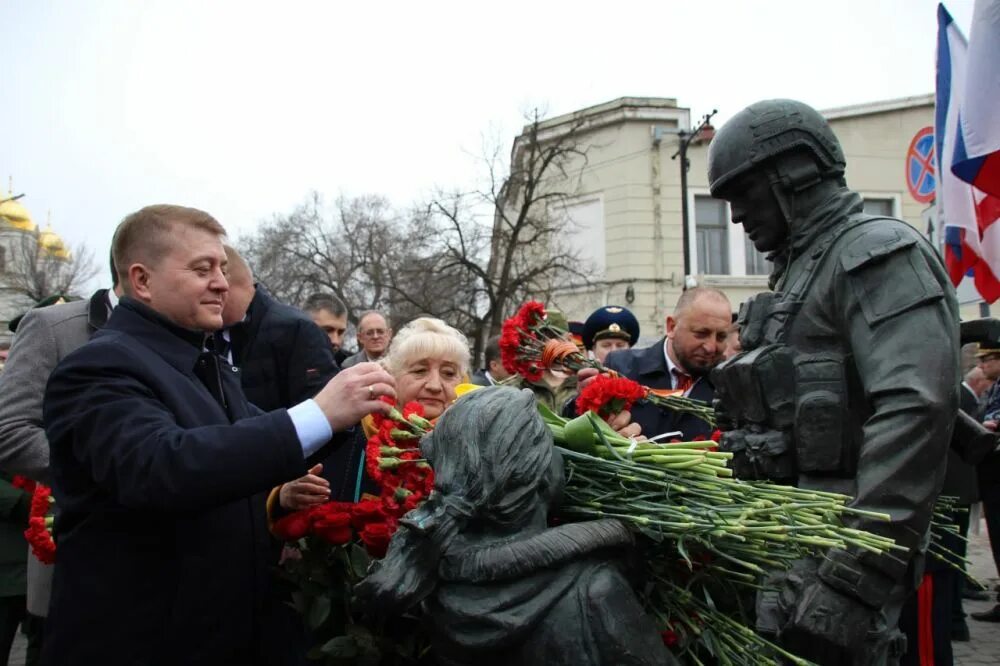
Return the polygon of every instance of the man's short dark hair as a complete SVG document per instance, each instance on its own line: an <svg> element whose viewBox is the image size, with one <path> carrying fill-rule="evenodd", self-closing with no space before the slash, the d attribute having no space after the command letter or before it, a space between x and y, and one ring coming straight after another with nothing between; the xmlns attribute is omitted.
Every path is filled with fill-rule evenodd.
<svg viewBox="0 0 1000 666"><path fill-rule="evenodd" d="M485 348L485 365L486 369L489 369L490 363L495 360L499 361L501 358L500 348L499 346L500 336L497 335L490 338L487 342Z"/></svg>
<svg viewBox="0 0 1000 666"><path fill-rule="evenodd" d="M128 290L128 268L135 263L158 263L170 250L172 239L171 234L177 226L186 226L203 230L221 237L226 236L226 231L218 221L208 213L194 208L165 204L158 204L145 207L125 217L116 229L112 242L112 257L120 278Z"/></svg>
<svg viewBox="0 0 1000 666"><path fill-rule="evenodd" d="M307 312L312 312L321 310L325 310L335 317L343 316L347 314L347 309L342 300L332 293L322 292L318 292L310 295L305 301L302 309Z"/></svg>
<svg viewBox="0 0 1000 666"><path fill-rule="evenodd" d="M119 284L119 276L114 259L113 250L109 252L109 257L110 269L112 277L112 289L117 288Z"/></svg>

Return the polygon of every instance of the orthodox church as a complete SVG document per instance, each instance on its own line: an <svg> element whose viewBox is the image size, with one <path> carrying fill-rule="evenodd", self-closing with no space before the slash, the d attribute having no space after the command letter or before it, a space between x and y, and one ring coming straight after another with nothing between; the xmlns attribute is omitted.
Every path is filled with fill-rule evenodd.
<svg viewBox="0 0 1000 666"><path fill-rule="evenodd" d="M4 195L0 189L0 341L9 339L8 323L33 305L34 301L14 286L19 271L24 271L33 259L52 259L69 262L71 258L69 251L63 240L47 224L45 230L40 230L25 207L19 201L20 197L9 191Z"/></svg>

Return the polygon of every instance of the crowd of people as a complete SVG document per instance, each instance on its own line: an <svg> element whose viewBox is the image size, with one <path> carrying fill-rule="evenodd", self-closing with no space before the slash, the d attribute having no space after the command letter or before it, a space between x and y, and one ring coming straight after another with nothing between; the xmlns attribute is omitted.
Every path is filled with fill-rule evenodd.
<svg viewBox="0 0 1000 666"><path fill-rule="evenodd" d="M26 627L31 664L304 664L310 641L274 573L283 551L268 529L279 516L331 500L356 502L373 490L363 462L374 415L389 413L391 403L417 402L432 421L456 400L460 383L513 385L556 412L573 412L575 397L597 372L547 367L538 380L508 374L495 337L487 342L482 364L474 363L466 336L439 318L419 317L393 330L386 312L353 313L333 294L312 294L300 308L276 300L232 247L221 224L203 210L154 204L124 218L112 239L111 286L81 300L32 309L20 321L0 379L0 471L52 485L56 565L43 566L19 547L21 580L0 588L0 651L7 649L19 623ZM932 505L942 487L955 489L960 509L982 499L1000 568L1000 476L989 461L973 469L945 458L959 399L957 309L954 293L934 252L904 223L861 215L860 197L847 190L839 142L816 112L796 102L773 100L744 110L719 131L708 156L713 195L727 200L759 250L773 253L775 289L743 304L738 315L724 291L704 286L684 290L664 321L664 336L643 347L638 319L626 308L608 303L577 323L550 309L547 324L564 331L603 366L649 388L716 404L723 446L749 477L856 496L857 526L894 538L902 552L879 557L848 548L777 574L757 600L757 629L797 653L822 663L923 663L928 643L936 663L950 663L950 640L967 640L961 575L948 567L924 566ZM710 437L714 428L696 416L640 403L611 421L623 435L687 440ZM995 431L1000 414L1000 344L981 346L977 363L961 384L963 408ZM0 487L1 515L16 535L26 519L31 498L9 484ZM358 349L350 354L344 343L353 319ZM1000 623L999 605L975 620ZM886 523L864 522L876 512L890 515Z"/></svg>

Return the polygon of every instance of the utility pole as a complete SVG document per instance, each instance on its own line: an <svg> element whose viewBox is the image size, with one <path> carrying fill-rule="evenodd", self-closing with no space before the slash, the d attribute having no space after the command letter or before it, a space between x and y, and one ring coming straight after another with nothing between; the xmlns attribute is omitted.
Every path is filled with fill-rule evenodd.
<svg viewBox="0 0 1000 666"><path fill-rule="evenodd" d="M713 109L711 113L705 114L697 127L689 131L683 129L678 132L679 142L677 151L670 158L675 159L680 156L680 166L682 205L682 227L684 286L686 290L688 277L691 273L691 267L689 235L689 219L687 173L690 167L690 163L687 157L687 151L691 143L705 134L714 133L710 120L718 111Z"/></svg>

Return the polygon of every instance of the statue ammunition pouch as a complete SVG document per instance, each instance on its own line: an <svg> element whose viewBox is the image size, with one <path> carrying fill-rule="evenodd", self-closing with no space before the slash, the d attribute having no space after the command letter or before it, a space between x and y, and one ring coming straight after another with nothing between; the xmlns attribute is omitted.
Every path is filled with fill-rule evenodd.
<svg viewBox="0 0 1000 666"><path fill-rule="evenodd" d="M800 473L848 477L855 475L862 427L861 415L852 414L848 398L848 374L853 365L850 357L837 352L808 353L784 344L814 277L839 238L847 231L874 218L862 215L854 218L825 237L806 257L807 264L783 291L757 294L742 305L738 318L741 345L746 350L712 370L711 380L716 389L717 424L723 432L720 447L735 454L732 465L736 477L748 479L790 480Z"/></svg>
<svg viewBox="0 0 1000 666"><path fill-rule="evenodd" d="M853 557L841 555L837 557L826 557L819 568L819 578L826 584L842 593L857 599L871 608L878 609L885 603L896 584L896 581L877 569L866 566Z"/></svg>
<svg viewBox="0 0 1000 666"><path fill-rule="evenodd" d="M736 477L746 479L792 479L796 475L795 454L792 437L795 393L794 382L790 381L794 374L790 348L783 345L773 344L739 354L712 371L712 380L716 390L716 407L721 424L729 428L722 436L720 449L734 453L732 465Z"/></svg>
<svg viewBox="0 0 1000 666"><path fill-rule="evenodd" d="M843 355L825 353L823 354L800 355L795 358L796 397L794 426L798 471L813 474L831 474L844 477L855 476L857 459L855 437L861 426L854 423L848 407L846 365Z"/></svg>

